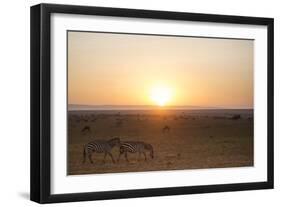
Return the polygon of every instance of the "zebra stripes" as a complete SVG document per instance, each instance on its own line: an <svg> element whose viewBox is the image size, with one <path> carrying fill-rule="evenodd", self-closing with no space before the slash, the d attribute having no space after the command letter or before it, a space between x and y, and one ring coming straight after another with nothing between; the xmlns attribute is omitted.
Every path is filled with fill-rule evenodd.
<svg viewBox="0 0 281 207"><path fill-rule="evenodd" d="M125 141L127 142L122 142L120 146L120 153L118 158L118 162L119 161L123 153L125 157L127 162L129 162L128 157L128 152L131 153L138 153L138 160L140 160L142 153L144 156L146 162L147 160L146 151L149 151L150 155L150 156L153 160L154 156L153 149L152 145L144 142L136 141Z"/></svg>
<svg viewBox="0 0 281 207"><path fill-rule="evenodd" d="M103 161L105 162L105 159L108 154L111 158L113 163L115 163L115 161L112 155L111 151L113 147L120 144L120 138L114 138L107 141L105 140L96 140L91 142L84 146L83 157L83 163L87 162L86 161L86 155L88 155L88 157L91 163L93 164L92 155L94 152L97 153L104 153L104 157Z"/></svg>
<svg viewBox="0 0 281 207"><path fill-rule="evenodd" d="M120 138L112 138L114 139L106 140L95 140L91 142L90 142L84 146L83 155L83 163L87 162L86 161L86 159L87 155L89 160L93 165L92 154L95 153L104 153L103 163L104 161L105 163L105 159L108 154L111 158L113 163L115 163L111 150L116 146L120 147L119 148L119 156L117 161L119 162L120 158L124 154L126 161L129 162L128 155L128 153L138 153L138 160L142 159L141 158L141 155L143 155L145 159L145 161L147 161L147 157L146 152L149 152L149 154L152 160L154 157L154 151L152 145L144 142L138 141L132 141L120 142Z"/></svg>

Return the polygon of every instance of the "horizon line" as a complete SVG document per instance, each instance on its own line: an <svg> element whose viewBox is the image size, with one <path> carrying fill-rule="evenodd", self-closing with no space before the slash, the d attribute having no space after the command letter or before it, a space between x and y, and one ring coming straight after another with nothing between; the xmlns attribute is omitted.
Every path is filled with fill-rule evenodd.
<svg viewBox="0 0 281 207"><path fill-rule="evenodd" d="M240 106L228 106L230 107L224 106L205 106L187 105L169 105L165 106L151 105L123 105L105 104L96 105L82 104L68 104L68 109L71 108L95 108L99 109L103 108L104 110L108 109L112 109L117 108L120 110L124 109L128 109L127 110L131 108L135 109L140 108L150 108L165 109L174 108L181 109L179 108L186 109L229 109L254 109L254 107Z"/></svg>

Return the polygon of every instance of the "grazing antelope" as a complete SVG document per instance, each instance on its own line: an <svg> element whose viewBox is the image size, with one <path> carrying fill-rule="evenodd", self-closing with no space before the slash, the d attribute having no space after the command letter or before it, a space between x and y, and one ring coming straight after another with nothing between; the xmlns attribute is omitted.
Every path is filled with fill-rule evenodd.
<svg viewBox="0 0 281 207"><path fill-rule="evenodd" d="M81 131L82 133L91 132L90 126L85 126Z"/></svg>
<svg viewBox="0 0 281 207"><path fill-rule="evenodd" d="M163 133L170 132L170 127L166 125L166 126L163 127L162 132Z"/></svg>
<svg viewBox="0 0 281 207"><path fill-rule="evenodd" d="M154 151L152 145L144 142L136 141L129 141L125 142L122 142L120 146L120 153L118 159L118 163L120 159L122 154L124 154L127 162L129 162L127 153L137 153L139 154L138 159L139 162L142 153L144 156L146 162L147 160L146 151L149 151L150 155L150 156L153 160L154 156Z"/></svg>
<svg viewBox="0 0 281 207"><path fill-rule="evenodd" d="M94 153L104 153L104 157L103 162L105 162L105 159L108 154L111 158L113 163L115 163L115 161L113 157L111 152L113 147L121 145L120 144L120 138L112 138L114 139L106 140L95 140L91 142L90 142L84 146L83 157L83 163L85 163L86 159L86 155L88 155L88 157L91 163L93 164L92 155Z"/></svg>

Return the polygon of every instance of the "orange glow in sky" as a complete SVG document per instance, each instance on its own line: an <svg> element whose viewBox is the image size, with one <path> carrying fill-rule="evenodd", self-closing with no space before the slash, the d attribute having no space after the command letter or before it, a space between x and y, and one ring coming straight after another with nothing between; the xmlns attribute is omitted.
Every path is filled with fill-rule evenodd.
<svg viewBox="0 0 281 207"><path fill-rule="evenodd" d="M138 35L86 32L68 32L68 104L95 105L145 105L168 106L195 106L241 108L253 108L253 54L254 40L248 40L185 37Z"/></svg>

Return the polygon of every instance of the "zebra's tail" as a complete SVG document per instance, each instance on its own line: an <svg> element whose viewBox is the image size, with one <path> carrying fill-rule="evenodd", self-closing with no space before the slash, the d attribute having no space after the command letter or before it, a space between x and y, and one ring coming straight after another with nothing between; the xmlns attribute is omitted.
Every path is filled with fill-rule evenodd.
<svg viewBox="0 0 281 207"><path fill-rule="evenodd" d="M86 146L84 146L83 153L83 163L85 163L86 159Z"/></svg>

